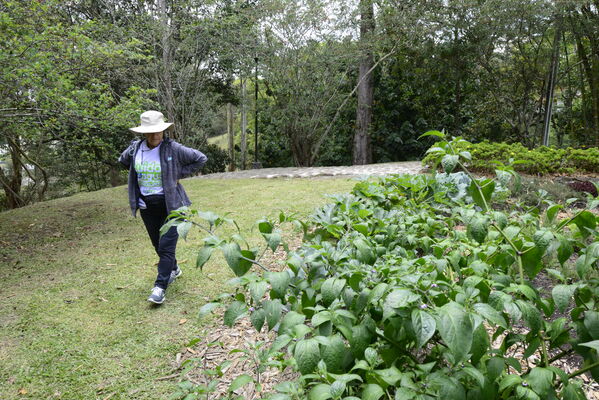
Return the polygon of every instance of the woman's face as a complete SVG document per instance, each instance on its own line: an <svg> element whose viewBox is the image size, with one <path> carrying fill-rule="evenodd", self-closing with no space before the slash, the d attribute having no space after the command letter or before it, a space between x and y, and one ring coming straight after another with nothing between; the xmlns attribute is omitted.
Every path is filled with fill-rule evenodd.
<svg viewBox="0 0 599 400"><path fill-rule="evenodd" d="M154 148L158 146L161 142L163 139L163 132L157 132L155 133L145 133L146 140L149 148Z"/></svg>

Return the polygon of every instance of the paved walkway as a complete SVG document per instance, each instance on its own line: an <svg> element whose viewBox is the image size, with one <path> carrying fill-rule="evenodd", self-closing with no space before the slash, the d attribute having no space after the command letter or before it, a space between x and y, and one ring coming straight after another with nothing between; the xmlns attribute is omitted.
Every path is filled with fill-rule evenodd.
<svg viewBox="0 0 599 400"><path fill-rule="evenodd" d="M376 164L349 166L321 167L315 167L297 168L293 167L279 168L271 168L255 169L231 172L209 174L198 176L198 178L203 179L266 178L298 178L344 176L381 176L393 174L417 174L423 172L422 164L418 161L413 162L397 162Z"/></svg>

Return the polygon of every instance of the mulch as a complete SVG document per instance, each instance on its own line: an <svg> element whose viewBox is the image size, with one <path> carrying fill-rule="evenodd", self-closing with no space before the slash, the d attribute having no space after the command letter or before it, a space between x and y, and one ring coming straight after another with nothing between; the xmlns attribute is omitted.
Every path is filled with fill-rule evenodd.
<svg viewBox="0 0 599 400"><path fill-rule="evenodd" d="M178 370L185 360L191 360L197 364L184 378L177 374L178 380L188 380L197 385L206 385L213 379L219 380L216 391L210 395L209 399L217 399L227 395L230 383L239 376L245 374L252 376L259 383L259 387L252 382L238 389L233 393L249 400L264 398L269 393L273 393L275 385L281 382L297 380L300 376L297 372L287 369L283 371L273 368L257 373L256 365L250 356L238 350L251 350L258 343L262 343L262 348L268 348L276 337L274 331L268 332L265 326L259 333L254 329L248 317L239 319L232 328L219 324L207 328L202 334L203 340L192 348L185 348L178 354L174 364ZM518 358L524 371L538 363L541 359L540 351L536 351L530 357L524 358L525 348L514 345L508 349L506 356ZM286 253L280 248L274 254L268 251L260 262L271 270L279 271L285 268ZM578 377L589 400L599 400L599 384L591 376L589 372ZM582 367L582 357L573 354L551 363L569 374ZM540 274L533 283L543 296L550 296L554 283L548 275ZM206 370L214 370L225 361L230 361L221 378L217 378L202 372ZM291 249L297 249L301 244L301 236L285 238ZM562 314L556 313L550 318L569 317L569 309ZM524 326L517 326L516 330L524 335L528 332ZM494 347L499 347L503 338L502 334L493 343ZM550 357L562 351L555 349L549 352ZM494 327L486 326L491 337L494 332ZM217 316L217 321L222 321L222 313Z"/></svg>

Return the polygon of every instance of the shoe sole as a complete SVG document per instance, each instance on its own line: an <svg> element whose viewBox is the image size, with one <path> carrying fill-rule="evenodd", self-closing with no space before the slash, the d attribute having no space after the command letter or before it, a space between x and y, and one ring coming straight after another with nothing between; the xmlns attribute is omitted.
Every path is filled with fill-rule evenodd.
<svg viewBox="0 0 599 400"><path fill-rule="evenodd" d="M163 297L163 300L159 302L155 300L148 298L147 301L155 304L161 304L163 303L165 299Z"/></svg>

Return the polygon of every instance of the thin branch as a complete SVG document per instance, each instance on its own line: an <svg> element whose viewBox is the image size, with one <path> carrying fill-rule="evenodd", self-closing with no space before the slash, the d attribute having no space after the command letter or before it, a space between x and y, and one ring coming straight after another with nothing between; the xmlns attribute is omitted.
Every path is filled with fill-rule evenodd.
<svg viewBox="0 0 599 400"><path fill-rule="evenodd" d="M341 105L337 108L336 113L323 134L317 141L312 153L311 157L310 164L313 164L315 158L322 143L327 136L341 112L341 111L349 99L353 96L364 79L383 61L387 58L395 53L397 46L397 42L391 50L377 61L361 78L353 89L344 100Z"/></svg>

